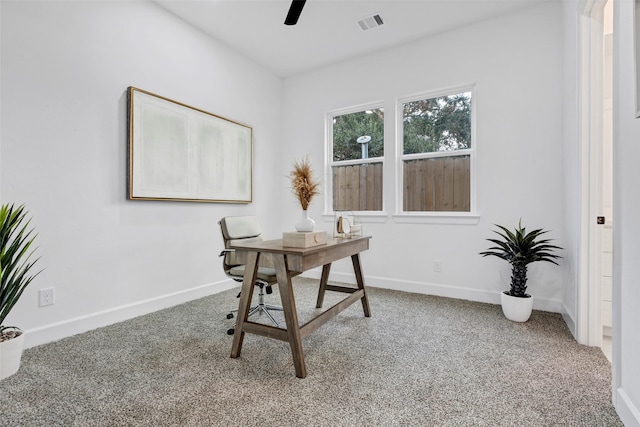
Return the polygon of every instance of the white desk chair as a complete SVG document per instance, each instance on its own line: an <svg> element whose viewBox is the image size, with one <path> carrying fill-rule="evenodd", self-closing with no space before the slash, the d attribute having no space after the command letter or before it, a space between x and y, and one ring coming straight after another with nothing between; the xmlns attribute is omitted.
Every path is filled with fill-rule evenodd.
<svg viewBox="0 0 640 427"><path fill-rule="evenodd" d="M225 248L219 255L223 257L223 267L227 276L238 282L242 283L244 274L245 266L236 259L235 251L231 248L234 244L251 242L262 241L260 226L256 216L232 216L223 218L219 221ZM258 304L251 307L248 315L251 316L256 313L260 314L264 313L276 326L280 326L269 311L283 311L282 307L266 304L264 300L265 293L272 294L272 285L277 284L276 272L274 268L260 267L259 266L255 285L259 287ZM233 318L237 309L232 311L226 316L229 319ZM234 327L226 331L231 336L234 332Z"/></svg>

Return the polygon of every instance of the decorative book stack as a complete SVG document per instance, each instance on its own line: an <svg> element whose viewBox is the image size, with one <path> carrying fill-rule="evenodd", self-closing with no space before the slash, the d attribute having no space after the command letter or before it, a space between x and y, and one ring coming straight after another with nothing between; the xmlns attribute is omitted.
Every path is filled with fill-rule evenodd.
<svg viewBox="0 0 640 427"><path fill-rule="evenodd" d="M295 231L291 232L283 232L283 246L288 247L307 248L315 246L323 245L327 243L327 231L300 232Z"/></svg>

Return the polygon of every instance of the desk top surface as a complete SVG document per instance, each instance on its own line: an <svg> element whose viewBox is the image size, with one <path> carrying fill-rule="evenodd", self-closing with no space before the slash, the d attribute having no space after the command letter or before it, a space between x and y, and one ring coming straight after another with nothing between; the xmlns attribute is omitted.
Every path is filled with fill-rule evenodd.
<svg viewBox="0 0 640 427"><path fill-rule="evenodd" d="M368 249L368 241L372 236L360 236L349 238L329 238L326 244L306 248L302 248L283 246L283 239L270 240L259 242L246 243L238 245L233 245L233 249L262 252L288 254L304 255L331 250L348 246L358 246L364 243L366 246L363 250Z"/></svg>

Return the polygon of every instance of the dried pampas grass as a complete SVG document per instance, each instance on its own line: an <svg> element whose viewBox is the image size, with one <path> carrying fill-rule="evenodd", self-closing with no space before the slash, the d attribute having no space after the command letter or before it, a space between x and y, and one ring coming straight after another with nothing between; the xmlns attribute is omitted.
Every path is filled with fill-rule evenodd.
<svg viewBox="0 0 640 427"><path fill-rule="evenodd" d="M294 194L299 201L303 210L307 210L308 207L314 196L320 194L319 190L320 182L314 179L309 157L307 156L300 161L296 160L293 161L293 166L294 168L290 174L292 185L292 190Z"/></svg>

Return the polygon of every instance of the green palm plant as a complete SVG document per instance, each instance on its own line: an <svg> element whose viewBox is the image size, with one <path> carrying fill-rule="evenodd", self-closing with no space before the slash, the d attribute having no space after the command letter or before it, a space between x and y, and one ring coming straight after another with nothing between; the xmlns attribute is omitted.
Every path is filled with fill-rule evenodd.
<svg viewBox="0 0 640 427"><path fill-rule="evenodd" d="M37 260L29 261L34 251L30 249L35 239L34 229L27 230L31 219L27 219L24 205L15 208L13 204L4 204L0 209L0 334L0 342L11 337L15 336L15 331L11 334L4 332L8 329L16 329L15 327L3 326L3 322L18 301L25 289L40 272L31 275L29 274Z"/></svg>
<svg viewBox="0 0 640 427"><path fill-rule="evenodd" d="M554 254L554 250L562 250L561 247L551 244L552 239L540 239L540 236L548 232L541 229L537 229L527 233L520 220L518 225L513 232L501 225L495 225L503 231L493 231L503 239L486 239L496 245L480 253L483 257L488 256L495 256L505 260L511 264L512 268L512 274L509 295L517 297L527 297L526 293L527 285L527 268L528 264L539 261L544 261L559 265L555 260L562 257Z"/></svg>

